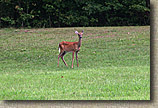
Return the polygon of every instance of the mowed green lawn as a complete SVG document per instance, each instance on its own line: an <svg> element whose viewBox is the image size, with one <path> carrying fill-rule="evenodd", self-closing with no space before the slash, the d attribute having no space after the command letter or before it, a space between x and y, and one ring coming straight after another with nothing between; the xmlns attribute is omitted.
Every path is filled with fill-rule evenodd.
<svg viewBox="0 0 158 108"><path fill-rule="evenodd" d="M57 28L35 29L15 29L11 28L5 29L0 29L0 100L150 100L150 26L134 26L128 27L93 27ZM82 44L81 49L78 55L79 63L79 67L77 67L76 60L74 60L74 69L71 68L72 57L72 53L67 53L65 56L65 60L69 66L67 68L60 58L59 67L57 67L58 51L58 46L59 42L64 41L78 41L78 36L74 33L76 29L78 31L84 30L84 34L82 40Z"/></svg>

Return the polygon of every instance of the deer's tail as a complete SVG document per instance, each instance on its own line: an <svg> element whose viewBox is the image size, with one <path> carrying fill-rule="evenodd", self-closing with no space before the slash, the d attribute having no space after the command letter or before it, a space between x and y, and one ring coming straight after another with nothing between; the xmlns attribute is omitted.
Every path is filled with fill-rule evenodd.
<svg viewBox="0 0 158 108"><path fill-rule="evenodd" d="M58 49L60 54L60 46L59 48L60 44L59 43Z"/></svg>

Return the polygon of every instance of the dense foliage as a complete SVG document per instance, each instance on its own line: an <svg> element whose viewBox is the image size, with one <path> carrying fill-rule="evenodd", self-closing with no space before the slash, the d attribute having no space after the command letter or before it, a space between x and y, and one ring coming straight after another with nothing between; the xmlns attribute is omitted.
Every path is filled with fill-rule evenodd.
<svg viewBox="0 0 158 108"><path fill-rule="evenodd" d="M150 1L148 0L0 0L0 27L49 27L82 26L110 26L135 25L149 25L150 23Z"/></svg>

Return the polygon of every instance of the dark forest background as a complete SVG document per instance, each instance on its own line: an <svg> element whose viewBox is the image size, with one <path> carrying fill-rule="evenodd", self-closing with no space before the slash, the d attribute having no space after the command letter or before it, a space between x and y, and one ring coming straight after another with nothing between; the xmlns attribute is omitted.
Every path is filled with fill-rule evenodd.
<svg viewBox="0 0 158 108"><path fill-rule="evenodd" d="M46 27L66 27L95 26L137 26L150 25L150 0L0 0L0 28L9 27L15 27L17 28L22 27L26 27L30 28L33 27L37 28Z"/></svg>

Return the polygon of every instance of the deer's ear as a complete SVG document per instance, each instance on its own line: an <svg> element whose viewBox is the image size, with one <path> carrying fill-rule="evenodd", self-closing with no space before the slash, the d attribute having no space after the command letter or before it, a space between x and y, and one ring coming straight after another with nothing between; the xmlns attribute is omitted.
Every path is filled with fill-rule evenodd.
<svg viewBox="0 0 158 108"><path fill-rule="evenodd" d="M78 34L78 31L75 31L76 34Z"/></svg>

